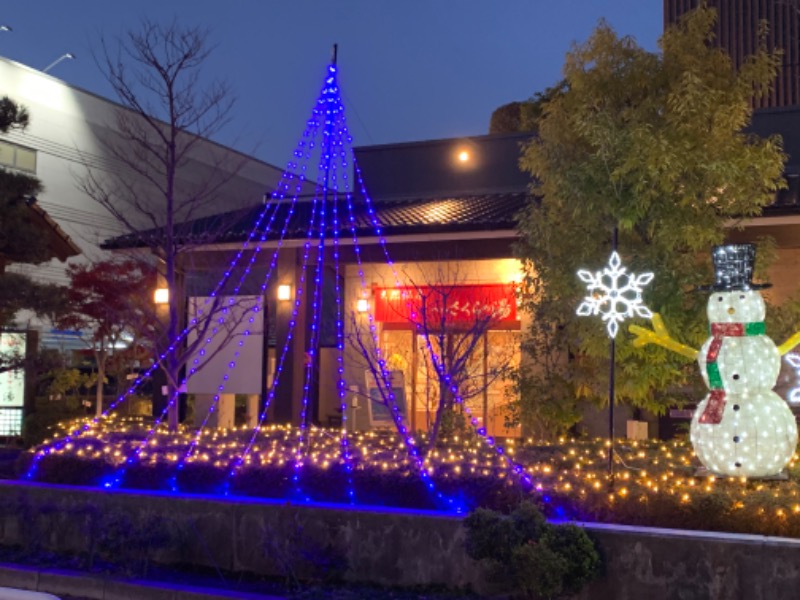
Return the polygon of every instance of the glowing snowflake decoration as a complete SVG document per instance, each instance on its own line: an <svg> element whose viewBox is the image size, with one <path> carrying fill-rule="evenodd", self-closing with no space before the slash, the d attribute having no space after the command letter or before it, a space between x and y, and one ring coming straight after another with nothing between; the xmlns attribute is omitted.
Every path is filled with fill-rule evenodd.
<svg viewBox="0 0 800 600"><path fill-rule="evenodd" d="M800 378L800 355L794 353L790 353L785 355L787 361L795 370L796 375ZM789 391L788 402L795 405L800 403L800 387L795 387Z"/></svg>
<svg viewBox="0 0 800 600"><path fill-rule="evenodd" d="M627 273L616 250L611 255L607 266L602 270L595 273L585 270L578 271L578 277L587 284L588 294L577 309L577 314L581 316L602 315L602 320L606 323L609 336L615 338L621 322L635 316L652 319L652 313L642 302L642 288L654 278L653 272L639 275Z"/></svg>

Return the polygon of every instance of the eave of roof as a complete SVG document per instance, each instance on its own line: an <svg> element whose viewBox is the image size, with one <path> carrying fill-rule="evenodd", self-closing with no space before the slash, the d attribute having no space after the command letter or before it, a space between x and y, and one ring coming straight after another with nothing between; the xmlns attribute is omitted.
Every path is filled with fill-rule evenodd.
<svg viewBox="0 0 800 600"><path fill-rule="evenodd" d="M516 214L535 198L528 193L503 193L441 198L403 198L370 203L353 203L350 208L342 201L337 208L339 221L348 223L339 227L341 238L352 237L353 232L358 237L375 236L377 232L370 214L372 209L383 236L433 235L505 230L510 231L516 229ZM215 245L246 241L265 206L196 220L179 227L183 234L182 244ZM309 235L310 224L316 213L313 201L294 204L291 220L287 223L292 205L286 202L266 207L267 217L263 220L269 222L274 213L269 231L256 230L255 239L274 240L281 236L282 227L287 224L283 239L287 240L306 239ZM160 237L155 230L108 239L102 246L107 249L117 249L146 246L149 236ZM328 206L327 213L326 235L333 235L332 209ZM227 221L231 223L222 233L211 234ZM351 210L354 229L349 226ZM312 231L319 232L318 224Z"/></svg>
<svg viewBox="0 0 800 600"><path fill-rule="evenodd" d="M54 257L64 263L68 258L79 255L83 252L50 216L49 216L45 210L38 205L35 198L31 198L26 204L31 211L31 218L41 229L47 233L47 237L48 245Z"/></svg>

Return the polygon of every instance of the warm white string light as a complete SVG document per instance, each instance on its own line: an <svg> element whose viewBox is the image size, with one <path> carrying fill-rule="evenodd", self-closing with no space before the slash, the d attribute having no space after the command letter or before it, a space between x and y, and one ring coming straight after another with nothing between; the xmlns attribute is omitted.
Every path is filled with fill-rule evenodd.
<svg viewBox="0 0 800 600"><path fill-rule="evenodd" d="M793 414L784 400L773 391L780 371L780 353L773 341L765 335L763 324L766 312L765 303L759 291L751 289L715 292L708 299L707 313L712 329L712 335L701 348L698 359L704 381L711 391L698 406L691 423L690 432L692 443L699 459L711 472L732 476L763 477L778 474L792 458L797 441L797 428Z"/></svg>

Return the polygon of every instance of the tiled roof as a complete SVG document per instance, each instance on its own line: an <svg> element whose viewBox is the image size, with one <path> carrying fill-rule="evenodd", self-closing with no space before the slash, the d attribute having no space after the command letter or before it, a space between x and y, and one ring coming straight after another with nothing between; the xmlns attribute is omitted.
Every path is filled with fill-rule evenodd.
<svg viewBox="0 0 800 600"><path fill-rule="evenodd" d="M432 234L483 231L512 230L516 227L515 216L526 204L533 201L532 195L521 193L507 193L444 198L409 198L386 200L371 203L384 235ZM176 228L182 243L228 243L246 240L265 207L261 206L196 220ZM314 210L311 200L296 203L287 227L285 239L303 239L307 237ZM278 240L292 205L284 202L278 205L267 206L265 215L255 237L260 238L267 224L271 222L265 240ZM375 230L366 203L353 203L353 219L358 237L375 236ZM142 246L148 235L148 231L138 235L126 235L109 240L104 244L104 248L120 248ZM341 200L336 207L342 237L350 235L350 219L347 205ZM326 208L326 233L333 233L333 208L328 201ZM319 205L313 231L319 232Z"/></svg>
<svg viewBox="0 0 800 600"><path fill-rule="evenodd" d="M32 221L38 225L45 236L52 256L62 262L65 262L68 258L79 255L82 251L64 231L47 213L38 203L36 198L31 198L25 203L30 209L30 217Z"/></svg>

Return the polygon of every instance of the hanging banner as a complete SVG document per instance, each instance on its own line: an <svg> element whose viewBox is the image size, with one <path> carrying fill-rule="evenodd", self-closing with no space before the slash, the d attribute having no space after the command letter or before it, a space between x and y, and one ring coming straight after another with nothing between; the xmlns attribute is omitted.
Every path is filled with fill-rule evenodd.
<svg viewBox="0 0 800 600"><path fill-rule="evenodd" d="M460 323L464 324L487 318L494 322L517 321L517 312L515 288L514 284L487 284L489 285L429 286L390 288L375 288L375 321L387 323L419 323L426 322L430 325Z"/></svg>
<svg viewBox="0 0 800 600"><path fill-rule="evenodd" d="M208 333L207 340L198 347L187 364L199 366L188 378L186 391L191 394L260 394L262 388L261 379L264 373L263 360L264 309L259 296L233 296L222 297L220 306L225 306L224 321L216 322L212 333ZM190 297L187 310L189 322L200 318L213 299L207 297ZM196 341L198 334L196 329L191 329L187 336L188 344ZM219 312L214 316L215 322L223 313ZM234 359L235 352L239 356Z"/></svg>

